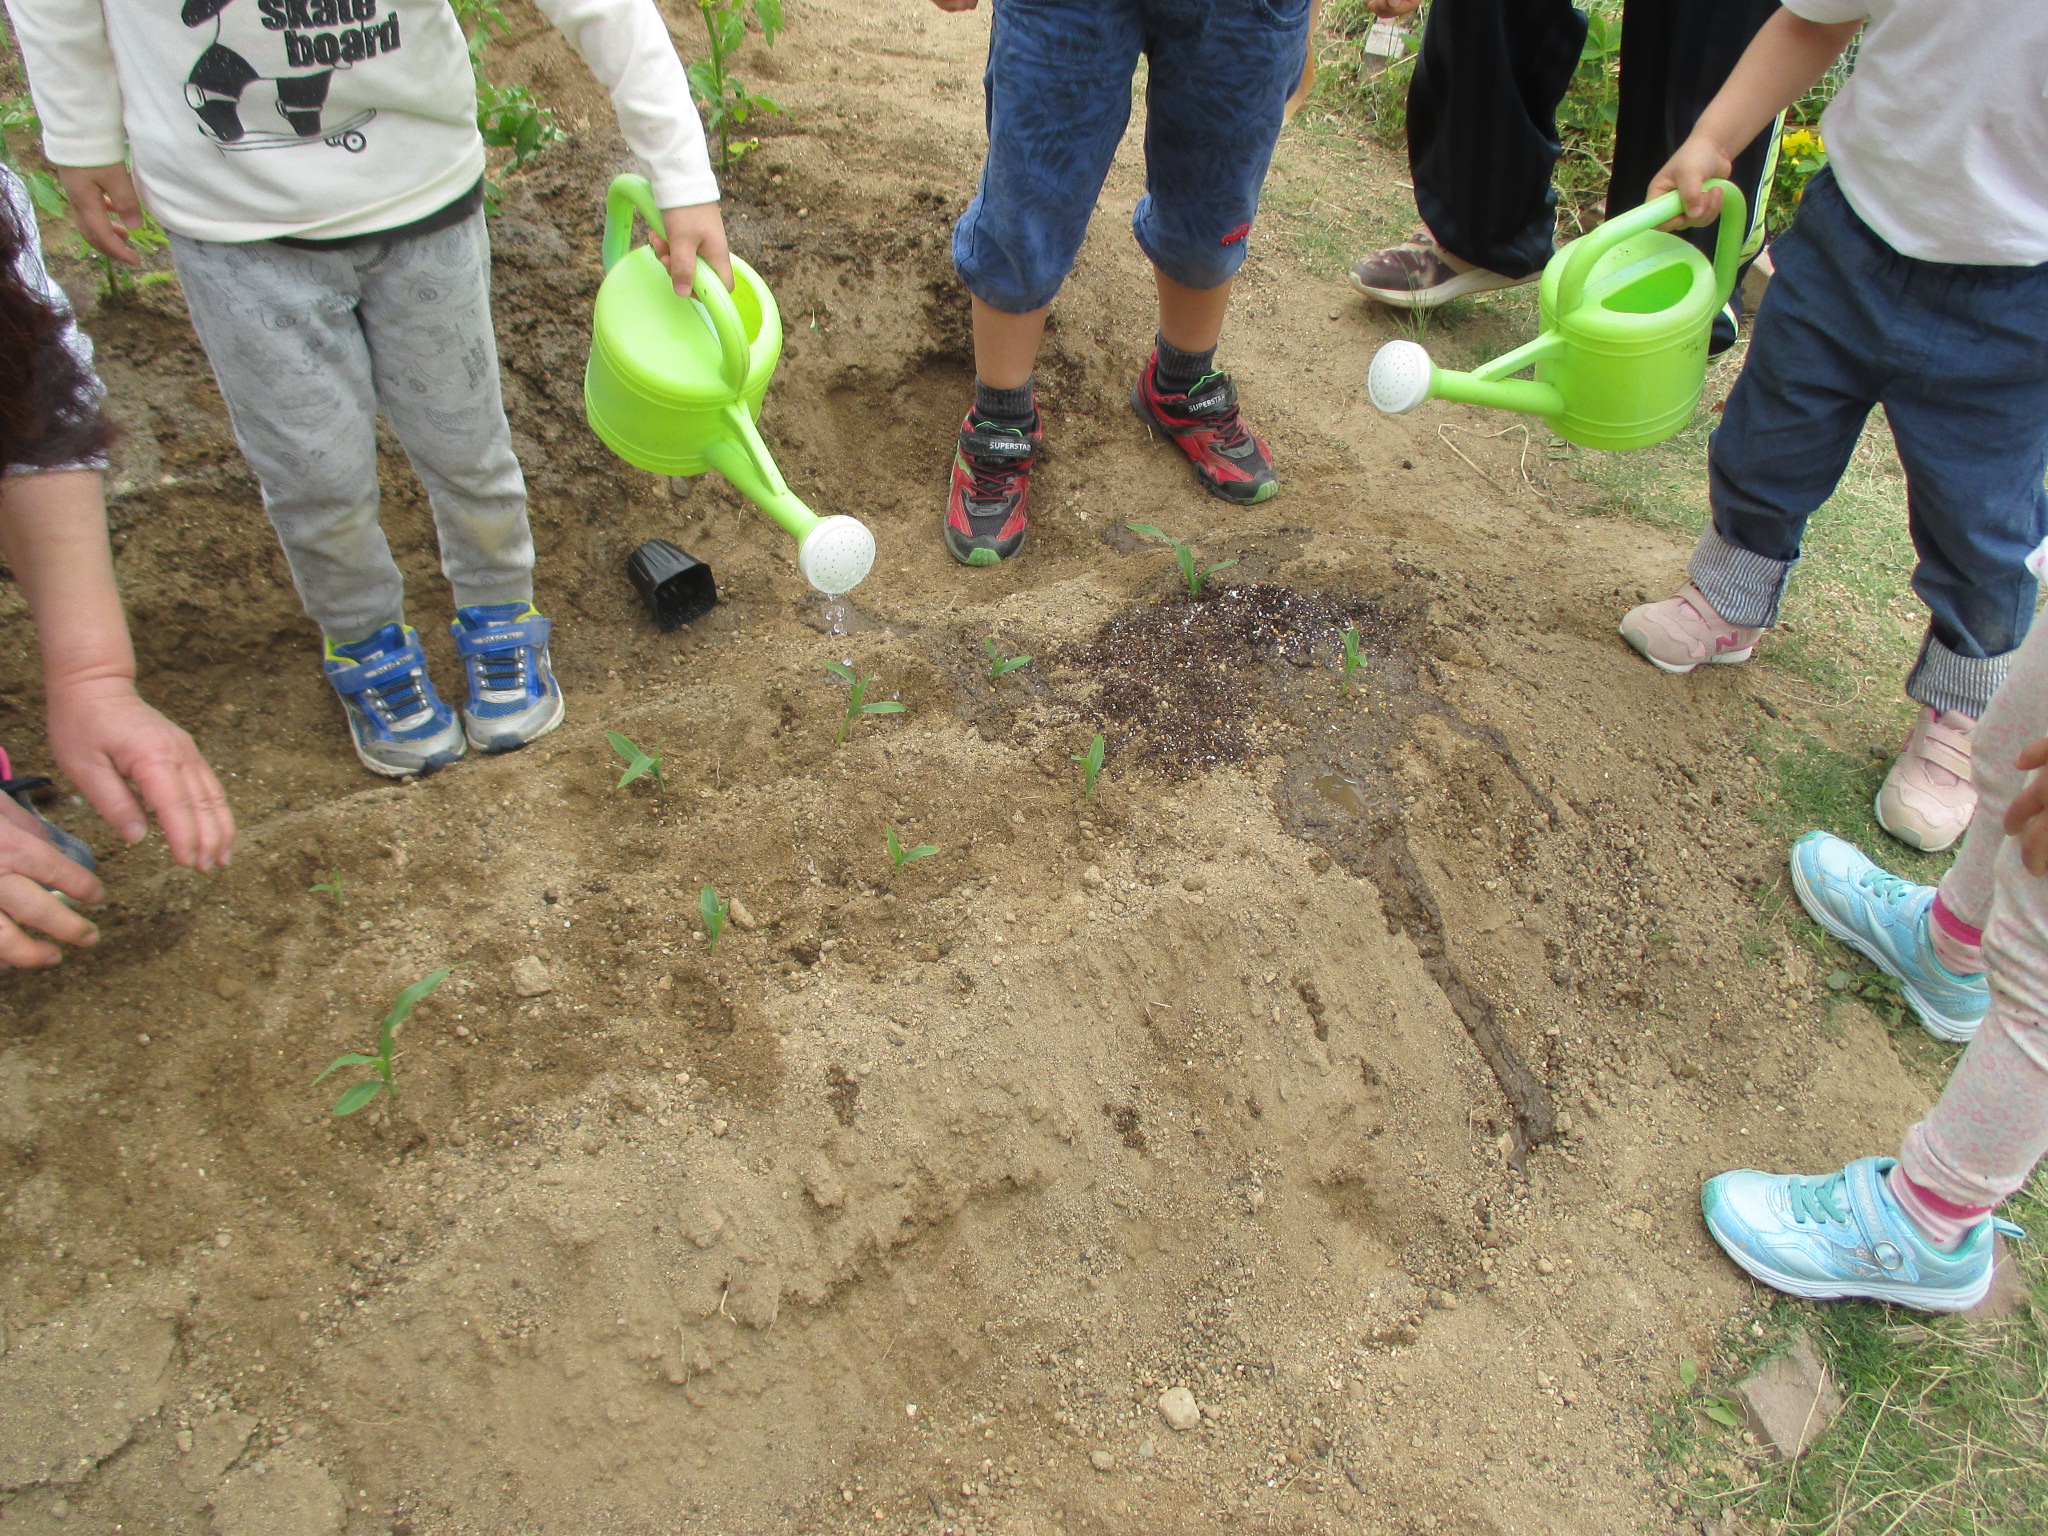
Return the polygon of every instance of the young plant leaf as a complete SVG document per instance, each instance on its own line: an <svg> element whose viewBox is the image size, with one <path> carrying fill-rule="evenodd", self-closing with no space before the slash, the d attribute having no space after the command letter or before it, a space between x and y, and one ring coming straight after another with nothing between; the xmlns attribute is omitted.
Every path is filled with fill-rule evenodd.
<svg viewBox="0 0 2048 1536"><path fill-rule="evenodd" d="M1679 1363L1679 1376L1683 1385L1690 1389L1696 1384L1698 1377L1697 1367L1694 1362L1689 1359L1682 1359Z"/></svg>
<svg viewBox="0 0 2048 1536"><path fill-rule="evenodd" d="M614 752L627 767L615 787L624 788L636 780L651 773L660 789L665 790L665 780L661 767L662 759L659 754L650 753L620 733L607 731L605 735Z"/></svg>
<svg viewBox="0 0 2048 1536"><path fill-rule="evenodd" d="M1085 754L1070 754L1070 759L1082 765L1084 777L1084 800L1091 800L1099 773L1103 765L1105 749L1105 739L1102 733L1097 733Z"/></svg>
<svg viewBox="0 0 2048 1536"><path fill-rule="evenodd" d="M983 641L983 649L991 661L986 675L989 683L994 684L1003 677L1030 664L1035 659L1031 656L1007 657L994 639L990 638Z"/></svg>
<svg viewBox="0 0 2048 1536"><path fill-rule="evenodd" d="M886 845L892 861L892 874L911 862L934 855L941 851L937 845L921 845L906 849L901 843L894 826L886 828Z"/></svg>
<svg viewBox="0 0 2048 1536"><path fill-rule="evenodd" d="M387 1085L380 1079L365 1079L353 1085L342 1093L333 1107L332 1114L338 1117L354 1113L369 1104Z"/></svg>
<svg viewBox="0 0 2048 1536"><path fill-rule="evenodd" d="M313 1080L316 1086L334 1072L345 1067L378 1064L380 1057L355 1053L348 1053L337 1058Z"/></svg>
<svg viewBox="0 0 2048 1536"><path fill-rule="evenodd" d="M1342 662L1344 691L1350 691L1355 673L1365 662L1360 650L1361 636L1356 626L1350 626L1343 633L1343 657Z"/></svg>
<svg viewBox="0 0 2048 1536"><path fill-rule="evenodd" d="M339 877L338 866L330 874L329 879L325 882L314 883L308 887L309 893L330 895L334 900L338 911L345 910L346 902Z"/></svg>
<svg viewBox="0 0 2048 1536"><path fill-rule="evenodd" d="M707 884L703 887L700 897L699 910L707 942L707 951L715 951L725 925L731 904L729 899L720 900L713 886Z"/></svg>
<svg viewBox="0 0 2048 1536"><path fill-rule="evenodd" d="M448 967L429 974L403 989L383 1023L386 1029L394 1031L405 1022L419 1002L429 995L451 975L455 967Z"/></svg>
<svg viewBox="0 0 2048 1536"><path fill-rule="evenodd" d="M1731 1429L1740 1428L1741 1417L1725 1399L1711 1399L1701 1405L1701 1411L1713 1421Z"/></svg>

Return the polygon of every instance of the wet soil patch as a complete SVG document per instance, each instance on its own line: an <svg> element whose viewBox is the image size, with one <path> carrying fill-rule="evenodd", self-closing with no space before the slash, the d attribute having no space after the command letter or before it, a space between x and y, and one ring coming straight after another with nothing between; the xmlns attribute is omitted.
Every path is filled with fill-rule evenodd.
<svg viewBox="0 0 2048 1536"><path fill-rule="evenodd" d="M1340 689L1345 632L1355 628L1368 665L1395 654L1406 615L1398 602L1254 583L1215 591L1199 600L1177 595L1125 611L1107 621L1092 639L1053 658L1079 675L1089 697L1087 709L1108 738L1111 753L1177 777L1245 760L1270 747L1274 726L1300 720L1307 695Z"/></svg>

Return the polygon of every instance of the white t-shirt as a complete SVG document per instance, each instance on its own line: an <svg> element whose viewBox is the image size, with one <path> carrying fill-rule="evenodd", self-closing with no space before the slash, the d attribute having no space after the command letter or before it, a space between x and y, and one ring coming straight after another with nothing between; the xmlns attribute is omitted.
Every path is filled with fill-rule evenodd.
<svg viewBox="0 0 2048 1536"><path fill-rule="evenodd" d="M1855 212L1894 249L1921 260L1976 265L2031 266L2048 262L2048 0L1782 0L1786 9L1809 21L1831 25L1867 18L1854 71L1823 117L1820 131L1839 184Z"/></svg>
<svg viewBox="0 0 2048 1536"><path fill-rule="evenodd" d="M146 208L168 229L192 238L233 243L281 237L337 238L395 228L433 214L467 192L485 168L466 44L447 0L7 0L52 163L76 167L115 164L129 155ZM609 90L627 143L648 169L658 204L670 208L717 200L718 189L685 73L654 0L535 0Z"/></svg>

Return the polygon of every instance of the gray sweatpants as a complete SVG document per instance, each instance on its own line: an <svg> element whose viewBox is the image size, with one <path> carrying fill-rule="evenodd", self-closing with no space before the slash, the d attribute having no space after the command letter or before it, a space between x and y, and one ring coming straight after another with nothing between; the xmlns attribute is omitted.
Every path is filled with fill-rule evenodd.
<svg viewBox="0 0 2048 1536"><path fill-rule="evenodd" d="M302 250L267 241L229 245L170 236L171 253L192 319L226 402L238 443L256 476L306 610L331 641L348 643L404 618L404 583L380 526L375 422L381 407L427 490L456 607L531 600L534 555L523 480L504 413L489 301L490 257L484 216L480 213L435 234L327 251Z"/></svg>
<svg viewBox="0 0 2048 1536"><path fill-rule="evenodd" d="M2012 766L2023 746L2048 736L2048 623L2037 623L2021 644L2010 671L1972 735L1972 775L1980 797L1961 851L1940 886L1942 903L1961 921L1984 929L1983 950L1991 999L1986 1017L1928 1117L1908 1130L1899 1157L1911 1180L1956 1204L1971 1207L1992 1206L2021 1187L2048 1147L2048 879L2031 876L2001 825L2006 809L2029 777Z"/></svg>

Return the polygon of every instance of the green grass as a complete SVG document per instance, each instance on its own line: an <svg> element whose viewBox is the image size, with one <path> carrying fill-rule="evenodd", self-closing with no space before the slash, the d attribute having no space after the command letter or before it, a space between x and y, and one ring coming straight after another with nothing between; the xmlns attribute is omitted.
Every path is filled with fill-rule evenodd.
<svg viewBox="0 0 2048 1536"><path fill-rule="evenodd" d="M2012 1251L2030 1287L2033 1302L2005 1321L1981 1323L1925 1316L1869 1303L1806 1304L1761 1291L1756 1317L1732 1324L1707 1382L1681 1395L1658 1424L1658 1458L1685 1506L1696 1516L1731 1519L1730 1532L1783 1536L2026 1536L2048 1529L2048 1255L2038 1244L2020 1243ZM1846 1407L1834 1426L1794 1465L1762 1461L1739 1435L1712 1422L1699 1410L1702 1397L1725 1392L1755 1364L1781 1351L1801 1328L1809 1334L1834 1375ZM2008 1204L2007 1215L2038 1232L2048 1226L2048 1175Z"/></svg>

